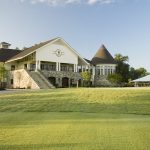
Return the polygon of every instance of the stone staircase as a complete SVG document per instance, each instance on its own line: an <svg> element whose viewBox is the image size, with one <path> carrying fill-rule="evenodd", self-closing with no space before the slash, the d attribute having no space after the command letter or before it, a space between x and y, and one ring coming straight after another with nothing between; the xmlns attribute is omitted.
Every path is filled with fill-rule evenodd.
<svg viewBox="0 0 150 150"><path fill-rule="evenodd" d="M40 88L41 89L46 89L55 88L55 86L51 84L45 76L38 71L37 72L33 71L27 73L29 73L29 74L32 78L38 85Z"/></svg>

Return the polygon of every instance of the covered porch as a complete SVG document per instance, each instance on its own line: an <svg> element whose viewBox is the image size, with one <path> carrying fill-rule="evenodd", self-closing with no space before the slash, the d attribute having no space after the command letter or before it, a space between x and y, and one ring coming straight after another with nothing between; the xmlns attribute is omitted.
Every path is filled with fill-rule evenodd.
<svg viewBox="0 0 150 150"><path fill-rule="evenodd" d="M34 70L37 71L35 70L48 71L60 71L73 72L77 72L78 70L78 65L76 64L63 63L57 62L40 61L36 61L34 65Z"/></svg>
<svg viewBox="0 0 150 150"><path fill-rule="evenodd" d="M23 69L30 71L35 71L39 70L44 71L58 71L73 72L78 72L78 65L76 64L62 63L56 62L36 61L24 61L24 62L17 64L19 63L12 63L10 66L10 70L12 71L16 70Z"/></svg>

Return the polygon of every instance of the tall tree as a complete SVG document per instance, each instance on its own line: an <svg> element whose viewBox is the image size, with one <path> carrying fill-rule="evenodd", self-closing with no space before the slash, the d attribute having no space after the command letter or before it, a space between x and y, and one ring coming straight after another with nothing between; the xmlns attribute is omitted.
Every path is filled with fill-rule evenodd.
<svg viewBox="0 0 150 150"><path fill-rule="evenodd" d="M4 88L4 83L6 79L7 72L5 68L1 63L0 65L0 88Z"/></svg>
<svg viewBox="0 0 150 150"><path fill-rule="evenodd" d="M128 56L124 56L121 54L115 54L115 59L117 62L121 62L125 63L129 61L129 57Z"/></svg>
<svg viewBox="0 0 150 150"><path fill-rule="evenodd" d="M116 54L115 56L115 60L117 63L116 73L121 75L122 77L122 82L128 82L129 76L129 63L128 65L129 57L128 56L124 56L121 54Z"/></svg>

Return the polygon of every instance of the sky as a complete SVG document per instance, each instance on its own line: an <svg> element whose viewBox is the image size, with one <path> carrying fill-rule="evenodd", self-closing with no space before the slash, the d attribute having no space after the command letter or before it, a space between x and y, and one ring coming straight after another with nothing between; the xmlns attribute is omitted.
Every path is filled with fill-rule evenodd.
<svg viewBox="0 0 150 150"><path fill-rule="evenodd" d="M0 42L4 41L12 44L12 48L20 47L20 49L24 47L28 47L40 42L48 40L57 37L62 37L66 41L78 52L85 58L90 59L94 56L96 52L103 43L109 51L113 56L118 53L120 53L125 56L129 56L129 64L133 67L137 68L141 67L145 67L150 72L150 6L150 0L0 0Z"/></svg>

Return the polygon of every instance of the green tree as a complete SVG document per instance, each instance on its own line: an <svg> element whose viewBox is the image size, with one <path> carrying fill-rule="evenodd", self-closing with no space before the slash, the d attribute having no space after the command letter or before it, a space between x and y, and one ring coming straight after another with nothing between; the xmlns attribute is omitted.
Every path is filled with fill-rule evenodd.
<svg viewBox="0 0 150 150"><path fill-rule="evenodd" d="M6 88L4 87L5 85L4 84L6 81L7 72L4 66L5 65L0 64L0 88Z"/></svg>
<svg viewBox="0 0 150 150"><path fill-rule="evenodd" d="M120 74L122 77L122 82L128 82L129 76L129 63L128 65L129 57L128 56L124 56L120 54L116 54L115 57L115 61L117 62L116 73L116 74Z"/></svg>
<svg viewBox="0 0 150 150"><path fill-rule="evenodd" d="M128 56L124 56L121 54L115 54L115 60L118 62L124 62L125 63L129 61L129 57Z"/></svg>
<svg viewBox="0 0 150 150"><path fill-rule="evenodd" d="M143 77L149 74L145 68L138 68L140 69L136 69L136 71L138 75L138 77Z"/></svg>
<svg viewBox="0 0 150 150"><path fill-rule="evenodd" d="M143 77L149 74L147 70L145 68L141 68L135 69L132 67L130 69L130 73L129 71L130 75L130 79L133 80L138 78Z"/></svg>
<svg viewBox="0 0 150 150"><path fill-rule="evenodd" d="M85 72L81 72L81 75L83 79L83 85L86 86L90 86L91 74L89 71L83 71Z"/></svg>
<svg viewBox="0 0 150 150"><path fill-rule="evenodd" d="M108 75L107 79L113 84L117 85L121 84L122 80L123 80L121 75L119 74L112 74Z"/></svg>

